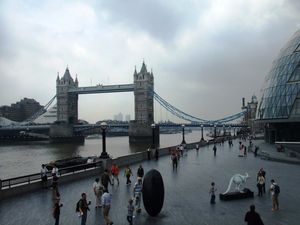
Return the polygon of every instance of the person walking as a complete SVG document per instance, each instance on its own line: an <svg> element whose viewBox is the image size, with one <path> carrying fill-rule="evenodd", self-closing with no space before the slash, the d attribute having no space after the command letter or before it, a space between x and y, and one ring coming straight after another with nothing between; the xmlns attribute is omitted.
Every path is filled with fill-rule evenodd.
<svg viewBox="0 0 300 225"><path fill-rule="evenodd" d="M272 195L272 211L276 211L279 210L279 203L278 198L280 191L279 185L276 183L275 182L273 178L271 181L270 191Z"/></svg>
<svg viewBox="0 0 300 225"><path fill-rule="evenodd" d="M134 210L133 199L129 199L129 203L127 207L128 211L127 216L127 220L129 223L131 225L133 224L133 216Z"/></svg>
<svg viewBox="0 0 300 225"><path fill-rule="evenodd" d="M101 182L105 191L105 189L108 190L108 184L111 184L112 185L109 174L108 173L108 169L105 169L104 172L101 177Z"/></svg>
<svg viewBox="0 0 300 225"><path fill-rule="evenodd" d="M137 177L143 178L144 174L144 170L141 164L140 164L138 169L137 172Z"/></svg>
<svg viewBox="0 0 300 225"><path fill-rule="evenodd" d="M111 225L114 223L110 220L109 213L111 206L111 194L107 191L109 190L105 189L103 194L102 197L103 214L106 225Z"/></svg>
<svg viewBox="0 0 300 225"><path fill-rule="evenodd" d="M47 186L47 175L48 171L45 165L43 164L42 163L41 173L40 171L41 175L42 184L43 188L45 188L46 190Z"/></svg>
<svg viewBox="0 0 300 225"><path fill-rule="evenodd" d="M176 169L177 171L178 162L178 158L176 152L173 152L171 156L171 158L173 170Z"/></svg>
<svg viewBox="0 0 300 225"><path fill-rule="evenodd" d="M58 169L56 165L57 164L53 164L52 172L50 173L52 173L52 177L58 177L59 170Z"/></svg>
<svg viewBox="0 0 300 225"><path fill-rule="evenodd" d="M265 184L265 180L261 173L260 172L257 178L258 195L258 196L262 196L263 194L263 185Z"/></svg>
<svg viewBox="0 0 300 225"><path fill-rule="evenodd" d="M151 151L149 147L147 150L147 159L150 160L151 158Z"/></svg>
<svg viewBox="0 0 300 225"><path fill-rule="evenodd" d="M266 173L262 167L259 172L263 177L265 181L266 179ZM266 193L265 182L264 182L262 186L263 192L264 193Z"/></svg>
<svg viewBox="0 0 300 225"><path fill-rule="evenodd" d="M260 148L256 145L255 144L254 156L257 157L257 153L259 149Z"/></svg>
<svg viewBox="0 0 300 225"><path fill-rule="evenodd" d="M246 145L242 146L245 147L243 149L243 153L246 158L247 154L247 149Z"/></svg>
<svg viewBox="0 0 300 225"><path fill-rule="evenodd" d="M93 184L93 189L96 201L95 201L96 203L95 208L102 207L101 203L101 199L103 188L101 185L99 178L96 178L94 183Z"/></svg>
<svg viewBox="0 0 300 225"><path fill-rule="evenodd" d="M159 152L157 148L155 150L155 159L158 160L159 156Z"/></svg>
<svg viewBox="0 0 300 225"><path fill-rule="evenodd" d="M114 185L114 179L116 179L118 183L119 186L119 180L118 176L119 174L119 170L118 166L114 163L111 168L112 180L112 185Z"/></svg>
<svg viewBox="0 0 300 225"><path fill-rule="evenodd" d="M251 204L253 205L250 205L250 211L249 211L246 213L244 221L247 222L247 225L264 225L264 224L260 216L255 210L255 205Z"/></svg>
<svg viewBox="0 0 300 225"><path fill-rule="evenodd" d="M242 156L243 154L243 146L242 142L239 142L239 155Z"/></svg>
<svg viewBox="0 0 300 225"><path fill-rule="evenodd" d="M139 213L140 211L141 213L141 208L140 203L141 205L142 189L142 178L140 177L138 177L137 181L134 186L133 190L135 199L135 204L137 207L136 211Z"/></svg>
<svg viewBox="0 0 300 225"><path fill-rule="evenodd" d="M130 178L132 174L131 167L130 169L129 165L127 165L124 172L124 175L126 178L127 179L126 182L127 185L131 184L131 182Z"/></svg>
<svg viewBox="0 0 300 225"><path fill-rule="evenodd" d="M59 225L60 213L60 209L63 205L64 204L59 204L59 202L58 202L56 203L55 204L53 210L53 216L55 220L55 225Z"/></svg>
<svg viewBox="0 0 300 225"><path fill-rule="evenodd" d="M215 193L217 190L215 187L215 183L213 182L212 181L211 186L209 193L211 196L210 202L211 204L215 204Z"/></svg>
<svg viewBox="0 0 300 225"><path fill-rule="evenodd" d="M213 148L214 156L216 156L216 154L217 148L215 143Z"/></svg>
<svg viewBox="0 0 300 225"><path fill-rule="evenodd" d="M60 194L58 188L58 186L54 186L52 190L52 200L53 206L57 203L59 203L60 199Z"/></svg>
<svg viewBox="0 0 300 225"><path fill-rule="evenodd" d="M81 196L81 198L78 203L79 212L81 217L81 225L86 225L87 215L87 211L90 211L89 206L91 203L91 201L87 202L86 195L86 193L82 193Z"/></svg>

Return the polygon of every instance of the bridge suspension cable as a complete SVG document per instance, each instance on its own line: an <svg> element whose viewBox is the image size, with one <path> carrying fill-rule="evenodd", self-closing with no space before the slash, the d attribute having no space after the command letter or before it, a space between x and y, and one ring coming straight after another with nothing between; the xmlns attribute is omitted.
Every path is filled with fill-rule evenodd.
<svg viewBox="0 0 300 225"><path fill-rule="evenodd" d="M38 118L41 115L46 112L50 105L52 104L56 97L56 94L55 96L51 98L49 102L42 108L25 121L26 122L31 122Z"/></svg>
<svg viewBox="0 0 300 225"><path fill-rule="evenodd" d="M245 114L245 111L240 112L233 115L227 116L227 117L216 120L207 120L195 117L195 116L190 115L175 107L169 103L161 97L154 91L151 90L155 100L168 111L179 118L183 119L184 120L189 121L193 123L202 123L211 124L226 123L237 119L241 117Z"/></svg>

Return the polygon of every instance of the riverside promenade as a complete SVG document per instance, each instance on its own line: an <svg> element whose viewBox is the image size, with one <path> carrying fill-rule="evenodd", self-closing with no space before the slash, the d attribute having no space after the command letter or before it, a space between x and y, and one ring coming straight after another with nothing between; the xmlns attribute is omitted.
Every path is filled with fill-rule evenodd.
<svg viewBox="0 0 300 225"><path fill-rule="evenodd" d="M188 151L187 155L180 159L177 172L172 170L170 157L166 156L160 157L158 161L153 160L141 162L146 173L151 169L157 169L162 174L165 188L165 200L161 213L156 217L150 217L142 206L142 212L135 217L134 224L157 224L172 225L176 224L197 225L236 225L245 224L244 217L251 204L255 204L257 211L266 225L292 225L299 224L300 216L299 211L300 197L299 192L300 182L299 175L300 169L299 165L263 160L258 157L254 157L253 153L249 153L247 157L238 157L238 140L236 140L233 147L229 147L227 142L222 145L217 144L217 152L216 157L213 156L212 145L202 147L198 152L194 149ZM54 224L52 212L51 190L41 190L24 194L5 199L0 201L0 225L47 225ZM86 192L88 197L92 202L87 220L87 225L105 224L103 218L101 209L94 209L95 203L92 187L95 177L85 177L87 178L66 183L60 185L61 202L65 205L61 208L60 225L73 225L80 224L80 220L75 213L75 206L82 192ZM128 199L132 196L132 190L136 177L136 172L139 164L131 165L134 175L131 186L127 186L122 167L120 173L120 186L109 186L109 190L112 195L112 205L110 213L111 218L116 225L122 224L128 224L126 220ZM236 173L244 174L246 171L250 176L246 186L256 193L254 198L224 202L219 200L218 194L226 190L230 179ZM281 192L279 198L280 210L276 212L271 212L271 196L267 193L262 197L257 197L256 178L257 172L262 166L266 172L266 188L268 188L272 178L280 184ZM209 187L213 180L216 184L217 192L216 205L210 205ZM260 150L264 150L261 141L253 142L260 145Z"/></svg>

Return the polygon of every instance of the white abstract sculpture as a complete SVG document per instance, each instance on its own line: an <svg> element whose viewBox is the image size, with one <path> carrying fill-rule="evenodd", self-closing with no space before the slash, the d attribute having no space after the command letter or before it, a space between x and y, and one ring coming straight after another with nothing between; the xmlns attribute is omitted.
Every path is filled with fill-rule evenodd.
<svg viewBox="0 0 300 225"><path fill-rule="evenodd" d="M249 177L248 173L245 173L245 175L237 174L233 175L232 178L231 177L227 190L222 194L225 194L229 192L231 188L233 182L236 185L235 188L237 191L242 192L240 188L242 184L246 182L247 178L249 178Z"/></svg>

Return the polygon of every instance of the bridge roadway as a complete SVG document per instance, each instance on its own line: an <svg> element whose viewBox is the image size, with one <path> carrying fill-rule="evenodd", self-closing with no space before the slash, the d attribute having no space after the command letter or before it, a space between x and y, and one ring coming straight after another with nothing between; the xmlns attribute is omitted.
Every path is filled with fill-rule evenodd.
<svg viewBox="0 0 300 225"><path fill-rule="evenodd" d="M10 131L17 130L23 131L30 130L45 130L49 129L50 125L48 124L37 124L35 125L16 125L4 126L0 127L0 131L4 131L6 130ZM100 124L75 124L74 127L75 129L86 128L101 128ZM163 127L180 127L183 125L182 124L170 123L161 123L156 125ZM231 128L238 128L245 127L245 125L241 124L226 124L226 129ZM129 127L129 124L108 124L109 127ZM187 127L201 127L201 124L192 123L191 123L184 124L186 128ZM204 128L209 127L214 127L214 124L202 124ZM221 128L223 128L223 124L217 124L216 127L220 129Z"/></svg>
<svg viewBox="0 0 300 225"><path fill-rule="evenodd" d="M177 172L172 171L169 157L162 157L157 161L153 160L142 163L146 172L153 168L159 170L163 176L165 188L165 199L163 208L158 217L152 218L143 209L141 214L136 216L134 224L146 225L155 224L173 225L177 224L184 225L237 225L244 224L244 215L248 211L250 204L254 203L263 220L266 225L294 225L299 224L300 217L299 210L300 199L299 190L300 183L299 174L299 165L294 165L262 160L250 154L245 158L238 157L238 143L234 140L234 147L229 148L227 143L223 146L217 146L217 156L213 157L212 146L201 148L198 153L194 150L190 150L187 155L180 160ZM40 191L7 199L0 202L0 225L49 225L54 223L51 213L51 190L40 190ZM229 180L233 174L248 172L250 176L246 186L256 192L256 173L261 166L266 170L267 188L271 177L275 179L281 187L281 191L279 199L280 205L280 212L271 212L271 196L267 194L260 198L256 196L252 199L248 199L225 202L221 201L217 198L215 205L210 205L208 190L212 181L216 182L217 194L226 190ZM84 179L61 185L60 189L61 195L61 201L64 205L61 209L61 225L73 225L80 224L80 220L75 214L75 205L80 196L81 192L86 192L88 197L92 201L91 210L88 215L87 224L104 224L103 216L100 209L94 209L95 200L92 191L92 185L95 177L88 177ZM110 186L109 189L112 194L112 206L110 214L115 225L126 224L127 201L132 195L132 186L125 186L124 169L120 170L120 186ZM138 165L131 165L135 176ZM132 179L136 181L136 176Z"/></svg>
<svg viewBox="0 0 300 225"><path fill-rule="evenodd" d="M82 87L72 88L67 92L71 93L82 94L103 93L107 93L120 92L133 92L134 90L134 84L130 84L114 85L100 85L88 87Z"/></svg>

